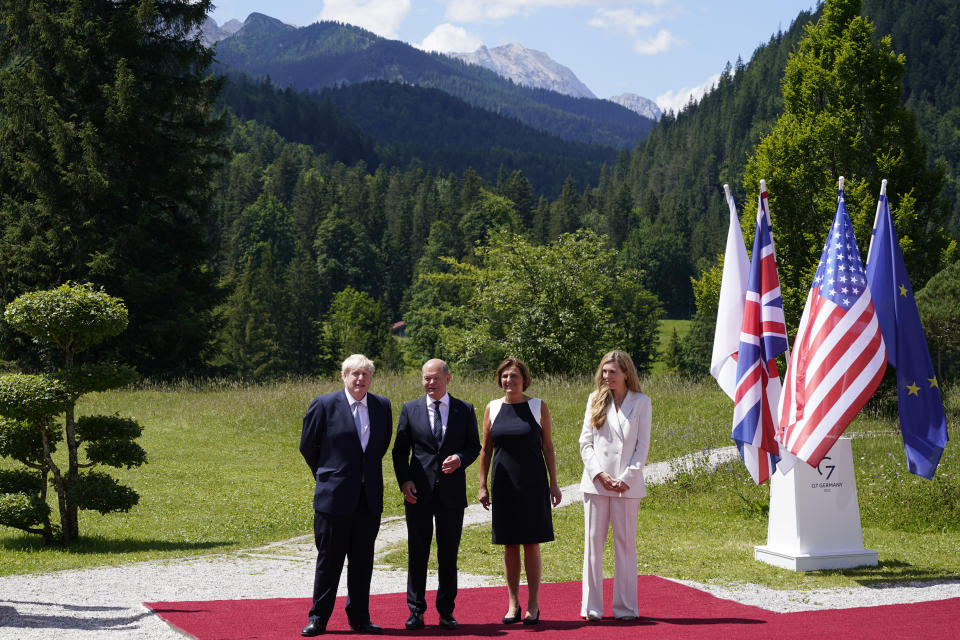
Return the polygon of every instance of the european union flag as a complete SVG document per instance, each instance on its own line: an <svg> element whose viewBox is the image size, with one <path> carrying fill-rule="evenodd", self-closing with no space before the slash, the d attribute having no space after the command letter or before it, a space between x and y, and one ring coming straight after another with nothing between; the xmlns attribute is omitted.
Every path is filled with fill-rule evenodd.
<svg viewBox="0 0 960 640"><path fill-rule="evenodd" d="M869 285L887 351L888 362L896 369L898 393L898 411L909 471L916 475L931 479L935 472L948 438L944 408L909 279L906 273L897 235L891 217L884 179L876 216L866 270Z"/></svg>

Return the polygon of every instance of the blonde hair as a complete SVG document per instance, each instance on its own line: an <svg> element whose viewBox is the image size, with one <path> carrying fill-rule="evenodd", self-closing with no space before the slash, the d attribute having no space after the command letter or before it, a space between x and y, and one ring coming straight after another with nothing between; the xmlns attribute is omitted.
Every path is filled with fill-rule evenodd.
<svg viewBox="0 0 960 640"><path fill-rule="evenodd" d="M626 374L626 386L629 391L641 392L641 388L638 374L635 366L629 355L621 350L612 350L603 356L596 372L595 377L596 390L591 405L590 419L593 427L598 429L604 425L608 408L613 399L613 395L609 388L604 381L602 371L605 364L614 363Z"/></svg>

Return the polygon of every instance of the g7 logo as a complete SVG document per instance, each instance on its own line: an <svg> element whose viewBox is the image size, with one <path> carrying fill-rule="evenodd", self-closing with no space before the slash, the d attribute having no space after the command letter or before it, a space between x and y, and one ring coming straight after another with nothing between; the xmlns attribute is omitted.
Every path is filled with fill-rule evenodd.
<svg viewBox="0 0 960 640"><path fill-rule="evenodd" d="M826 480L829 480L833 472L837 465L825 465L824 462L830 460L831 457L825 456L818 465L817 470L822 477L823 471L821 467L828 469Z"/></svg>

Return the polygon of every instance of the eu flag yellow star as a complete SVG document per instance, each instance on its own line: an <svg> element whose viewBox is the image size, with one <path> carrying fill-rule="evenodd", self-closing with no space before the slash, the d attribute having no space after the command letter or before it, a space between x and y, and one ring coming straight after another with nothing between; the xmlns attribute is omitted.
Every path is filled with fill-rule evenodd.
<svg viewBox="0 0 960 640"><path fill-rule="evenodd" d="M902 283L899 287L900 295L904 297L908 296L907 295L907 289Z"/></svg>
<svg viewBox="0 0 960 640"><path fill-rule="evenodd" d="M908 390L908 395L914 395L919 396L919 391L920 387L916 385L915 381L910 385L906 385L906 389Z"/></svg>
<svg viewBox="0 0 960 640"><path fill-rule="evenodd" d="M930 384L930 388L939 388L938 385L937 379L938 378L934 377L933 378L929 378L928 380Z"/></svg>

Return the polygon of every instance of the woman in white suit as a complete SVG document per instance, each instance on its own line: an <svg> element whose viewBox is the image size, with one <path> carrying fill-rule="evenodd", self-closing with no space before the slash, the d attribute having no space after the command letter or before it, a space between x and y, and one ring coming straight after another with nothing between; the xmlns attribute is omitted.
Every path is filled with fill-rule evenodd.
<svg viewBox="0 0 960 640"><path fill-rule="evenodd" d="M581 616L588 621L600 620L603 615L603 552L608 530L612 524L615 556L613 614L619 620L633 620L638 618L636 533L640 499L646 495L643 471L649 447L651 424L651 405L649 397L641 393L637 371L629 355L618 349L604 355L595 377L596 389L588 398L582 431L579 441L584 470L580 486L584 496L585 533Z"/></svg>

